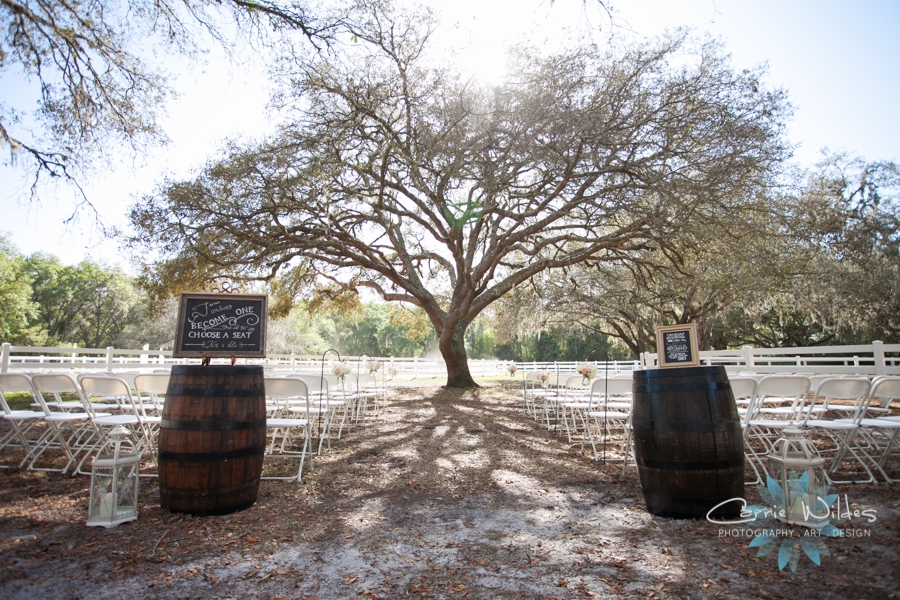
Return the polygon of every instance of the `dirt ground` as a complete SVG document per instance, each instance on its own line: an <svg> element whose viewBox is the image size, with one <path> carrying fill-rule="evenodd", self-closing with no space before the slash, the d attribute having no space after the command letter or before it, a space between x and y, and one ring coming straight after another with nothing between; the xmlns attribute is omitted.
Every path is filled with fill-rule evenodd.
<svg viewBox="0 0 900 600"><path fill-rule="evenodd" d="M159 508L159 491L154 479L142 480L139 520L110 530L86 527L89 478L6 469L0 473L0 595L4 599L150 598L777 598L900 598L900 487L896 485L844 486L835 490L853 510L874 510L875 521L854 516L841 525L847 536L826 540L829 553L818 567L803 555L796 572L778 570L776 552L760 559L741 529L707 522L659 518L646 513L634 466L622 475L622 463L598 464L524 414L520 392L496 387L464 392L436 388L392 389L385 413L352 429L330 451L317 458L302 483L262 481L257 504L245 511L216 518L172 514ZM754 489L747 489L748 502L763 503Z"/></svg>

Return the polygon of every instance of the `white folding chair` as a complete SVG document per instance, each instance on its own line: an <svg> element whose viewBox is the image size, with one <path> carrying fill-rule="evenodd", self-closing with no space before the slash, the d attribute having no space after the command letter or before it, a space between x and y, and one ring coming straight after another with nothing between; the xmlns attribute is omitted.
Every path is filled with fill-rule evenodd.
<svg viewBox="0 0 900 600"><path fill-rule="evenodd" d="M741 418L743 428L745 425L744 418L756 394L758 383L758 378L747 376L728 377L738 412ZM750 486L757 485L764 482L760 472L756 465L756 461L749 458L746 462L754 472L756 478L752 481L745 481L745 486Z"/></svg>
<svg viewBox="0 0 900 600"><path fill-rule="evenodd" d="M357 408L355 418L357 422L360 418L365 419L366 415L371 413L372 418L378 418L381 398L383 391L379 389L378 380L375 374L359 374L356 381L357 389Z"/></svg>
<svg viewBox="0 0 900 600"><path fill-rule="evenodd" d="M155 464L156 458L153 443L153 428L158 429L161 421L160 417L149 417L144 413L132 394L129 384L119 377L87 376L80 379L80 383L84 394L86 408L93 398L115 399L124 412L111 415L96 413L92 414L92 420L99 429L101 434L95 446L96 450L100 448L106 440L109 431L115 427L122 426L129 430L138 454L149 453ZM88 456L94 449L91 449L79 464L77 471L81 473L81 467Z"/></svg>
<svg viewBox="0 0 900 600"><path fill-rule="evenodd" d="M761 473L768 473L766 463L766 455L774 449L774 445L784 428L793 425L797 425L802 416L801 411L806 401L810 384L809 379L803 376L783 375L770 375L759 379L756 392L748 406L742 422L742 427L744 439L745 455L759 478Z"/></svg>
<svg viewBox="0 0 900 600"><path fill-rule="evenodd" d="M900 396L896 397L891 395L894 389L896 384L888 384L881 388L881 380L898 380L900 377L894 376L879 376L872 379L871 384L872 393L865 418L891 417L892 410L891 403L895 400L900 400ZM900 419L900 416L892 416L892 418ZM877 394L874 393L878 390Z"/></svg>
<svg viewBox="0 0 900 600"><path fill-rule="evenodd" d="M856 483L872 483L876 478L862 457L874 462L857 442L857 434L869 394L870 386L868 379L831 378L821 380L812 400L804 410L804 418L800 424L801 428L809 431L812 438L819 440L815 445L822 456L831 458L831 462L825 473L829 484ZM834 477L849 455L866 473L865 479L849 479L839 480ZM829 405L836 401L843 402L842 408L853 413L853 418L834 419L826 418ZM811 418L814 414L819 418Z"/></svg>
<svg viewBox="0 0 900 600"><path fill-rule="evenodd" d="M582 377L578 373L570 371L561 371L559 372L551 371L549 380L546 385L553 393L547 393L543 395L545 412L545 416L549 430L551 425L558 427L562 419L562 411L561 404L565 398L565 387L568 380L573 377Z"/></svg>
<svg viewBox="0 0 900 600"><path fill-rule="evenodd" d="M560 417L563 422L567 437L568 443L572 443L573 437L587 432L586 421L586 413L591 407L590 397L591 383L579 374L566 378L559 404L560 410Z"/></svg>
<svg viewBox="0 0 900 600"><path fill-rule="evenodd" d="M18 465L20 469L32 456L35 446L40 438L40 433L34 429L39 424L43 423L45 415L43 411L21 410L12 410L6 399L6 393L26 393L37 403L28 374L0 374L0 407L3 411L0 415L10 425L10 430L0 437L0 451L7 448L18 447L23 451L24 455ZM9 468L12 466L0 464L0 468Z"/></svg>
<svg viewBox="0 0 900 600"><path fill-rule="evenodd" d="M548 431L550 427L550 421L548 409L548 396L555 396L557 393L547 386L547 382L540 381L539 378L544 372L540 371L532 371L525 374L523 385L523 401L526 413L537 421L547 425ZM538 408L539 402L541 406Z"/></svg>
<svg viewBox="0 0 900 600"><path fill-rule="evenodd" d="M617 444L624 442L624 452L623 463L627 466L631 440L631 430L629 424L631 411L632 379L598 379L593 381L589 399L591 407L586 413L588 435L592 448L595 462L600 457L597 446L612 442ZM620 439L613 434L617 431L622 431Z"/></svg>
<svg viewBox="0 0 900 600"><path fill-rule="evenodd" d="M750 377L737 376L729 378L733 395L740 414L745 414L747 409L756 393L758 385L757 379Z"/></svg>
<svg viewBox="0 0 900 600"><path fill-rule="evenodd" d="M306 414L311 423L311 427L318 439L317 455L321 455L323 444L327 438L329 449L331 440L332 411L328 403L329 391L328 380L318 375L295 374L288 377L302 381L306 384L310 400L308 408L301 406L293 406L288 409L289 413L301 413Z"/></svg>
<svg viewBox="0 0 900 600"><path fill-rule="evenodd" d="M140 403L144 412L150 414L148 416L161 417L164 406L164 401L167 390L170 377L169 373L153 373L149 374L139 374L134 377L134 386L137 396L136 400Z"/></svg>
<svg viewBox="0 0 900 600"><path fill-rule="evenodd" d="M900 482L900 477L892 476L888 473L888 462L891 458L900 455L900 416L881 416L874 418L869 417L872 412L872 407L890 410L891 401L900 400L900 377L880 377L872 381L870 393L859 421L860 433L867 445L864 449L867 454L873 453L878 457L874 460L876 469L888 483L895 483Z"/></svg>
<svg viewBox="0 0 900 600"><path fill-rule="evenodd" d="M829 412L840 414L845 418L851 418L856 414L861 400L868 395L870 387L870 381L863 377L829 377L820 380L814 390L812 401L808 405L804 412L813 411L812 417L817 418ZM859 397L852 395L856 392L860 393Z"/></svg>
<svg viewBox="0 0 900 600"><path fill-rule="evenodd" d="M310 443L310 414L313 409L310 405L308 388L305 382L299 379L287 377L266 377L265 382L267 401L279 407L278 414L285 415L306 414L306 418L298 418L294 416L280 416L267 418L266 423L271 437L266 457L276 457L284 459L296 459L299 463L296 475L286 476L266 475L263 479L302 481L303 467Z"/></svg>
<svg viewBox="0 0 900 600"><path fill-rule="evenodd" d="M341 439L344 426L346 423L348 415L352 413L354 401L354 397L349 382L356 378L353 374L348 374L342 379L335 375L330 375L326 374L324 377L328 384L328 393L324 401L332 413L331 418L333 424L338 414L341 415L336 439Z"/></svg>
<svg viewBox="0 0 900 600"><path fill-rule="evenodd" d="M44 420L48 425L48 429L36 444L31 461L27 468L31 470L66 472L82 452L86 456L95 445L100 437L100 429L93 421L94 415L108 416L108 414L95 412L92 407L84 397L78 381L69 373L49 373L32 375L32 386L41 409L45 415ZM36 466L38 460L48 449L59 448L64 452L68 459L66 466L61 469ZM66 410L52 410L51 405L55 408L70 402L62 399L64 395L74 395L82 405L82 411ZM90 406L91 410L86 410L84 406ZM77 467L73 474L79 473Z"/></svg>

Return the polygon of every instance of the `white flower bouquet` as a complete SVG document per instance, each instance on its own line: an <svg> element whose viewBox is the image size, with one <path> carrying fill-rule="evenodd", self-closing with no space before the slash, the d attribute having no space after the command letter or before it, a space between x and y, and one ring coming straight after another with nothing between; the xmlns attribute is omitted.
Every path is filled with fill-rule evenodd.
<svg viewBox="0 0 900 600"><path fill-rule="evenodd" d="M581 363L578 368L578 373L582 375L584 379L584 383L586 383L597 376L597 370L596 366L585 363Z"/></svg>
<svg viewBox="0 0 900 600"><path fill-rule="evenodd" d="M535 380L540 382L542 388L545 388L550 379L550 373L546 372L541 372L536 375Z"/></svg>
<svg viewBox="0 0 900 600"><path fill-rule="evenodd" d="M379 371L382 366L382 362L375 360L367 360L365 365L369 373L369 374L373 374Z"/></svg>
<svg viewBox="0 0 900 600"><path fill-rule="evenodd" d="M348 374L351 373L351 368L346 362L342 362L335 365L332 370L334 375L337 376L340 381L343 381Z"/></svg>
<svg viewBox="0 0 900 600"><path fill-rule="evenodd" d="M387 373L390 377L392 379L396 378L399 374L399 370L397 366L393 365L392 365L387 368Z"/></svg>

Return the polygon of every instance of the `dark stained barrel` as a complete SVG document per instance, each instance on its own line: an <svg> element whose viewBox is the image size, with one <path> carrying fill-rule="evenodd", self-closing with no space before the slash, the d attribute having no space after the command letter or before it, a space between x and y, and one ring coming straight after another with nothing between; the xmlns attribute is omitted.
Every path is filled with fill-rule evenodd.
<svg viewBox="0 0 900 600"><path fill-rule="evenodd" d="M171 511L204 515L222 515L248 508L256 502L262 467L266 437L265 388L263 366L219 366L177 365L172 368L161 421L158 448L160 506Z"/></svg>
<svg viewBox="0 0 900 600"><path fill-rule="evenodd" d="M633 407L632 418L635 458L648 512L659 516L677 518L705 518L710 510L725 501L744 497L744 457L741 424L727 375L723 366L708 367L688 367L635 371L633 382ZM713 516L721 518L738 516L742 507L739 502L732 502L714 512Z"/></svg>

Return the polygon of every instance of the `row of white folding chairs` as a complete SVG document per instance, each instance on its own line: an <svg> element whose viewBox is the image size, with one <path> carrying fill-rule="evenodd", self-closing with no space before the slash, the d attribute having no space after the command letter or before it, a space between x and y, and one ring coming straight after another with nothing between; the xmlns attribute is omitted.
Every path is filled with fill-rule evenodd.
<svg viewBox="0 0 900 600"><path fill-rule="evenodd" d="M120 424L131 431L134 445L141 453L148 452L155 462L158 432L161 421L162 402L168 386L169 374L137 375L133 381L136 393L132 394L129 383L121 378L99 374L75 378L70 373L55 374L0 374L0 395L2 399L3 417L10 427L0 438L0 450L18 447L24 452L18 466L34 470L51 470L65 473L75 464L74 473L86 474L82 467L90 456L102 445L109 430ZM300 459L297 474L279 479L301 479L308 442L308 421L291 417L266 419L270 437L268 455ZM6 401L4 393L29 393L37 410L12 410ZM40 464L39 460L48 450L61 452L67 460L65 466L59 467ZM294 448L295 431L300 428L302 449ZM148 407L158 407L160 415L149 415ZM305 382L293 380L302 386L307 397ZM78 400L66 400L67 395Z"/></svg>
<svg viewBox="0 0 900 600"><path fill-rule="evenodd" d="M296 479L301 480L306 453L311 450L312 437L318 438L316 453L321 455L325 442L330 449L332 438L340 439L345 425L357 424L360 419L368 416L377 417L382 404L386 401L383 383L379 390L377 378L373 374L347 375L342 379L334 375L291 374L276 377L270 376L265 378L267 402L267 422L272 434L269 441L269 455L287 458L297 458L299 463ZM272 477L265 478L280 479L291 479L295 477Z"/></svg>
<svg viewBox="0 0 900 600"><path fill-rule="evenodd" d="M0 374L0 395L2 399L3 418L10 426L10 430L0 441L0 450L12 447L20 447L24 455L18 466L30 469L66 472L75 464L74 473L86 474L82 467L92 453L103 445L110 430L120 425L127 428L138 452L148 452L155 461L154 440L159 424L159 415L150 414L155 408L148 396L132 395L129 383L120 378L100 374L75 377L69 373L8 374ZM8 393L28 393L31 397L33 410L12 410L4 397ZM63 467L41 465L38 460L48 451L60 451L67 460ZM154 390L157 376L142 375L135 378L138 386L145 385L147 391Z"/></svg>
<svg viewBox="0 0 900 600"><path fill-rule="evenodd" d="M556 427L560 436L564 432L569 443L577 441L582 449L586 442L590 442L594 459L600 459L600 449L604 450L609 442L624 446L623 451L626 463L631 441L629 422L631 410L632 380L630 376L588 379L577 373L551 373L547 381L541 382L538 376L539 372L530 372L525 375L523 386L524 407L528 414L550 430Z"/></svg>
<svg viewBox="0 0 900 600"><path fill-rule="evenodd" d="M631 373L610 373L608 377L588 379L575 372L552 372L528 371L523 378L523 405L527 414L551 429L560 423L563 416L560 410L560 402L580 400L591 395L590 390L595 380L608 380L619 382L630 387L631 383Z"/></svg>
<svg viewBox="0 0 900 600"><path fill-rule="evenodd" d="M773 451L777 440L784 428L791 425L807 431L822 455L831 460L826 473L829 483L868 483L876 481L872 468L890 483L899 480L886 472L887 461L900 451L900 417L891 414L890 402L900 398L900 377L880 377L870 380L866 378L834 377L818 379L813 390L811 378L800 375L770 375L759 379L740 377L731 378L732 390L742 412L746 454L756 475L756 482L762 482L766 469L766 455ZM859 467L865 475L839 475L838 471L846 461Z"/></svg>

